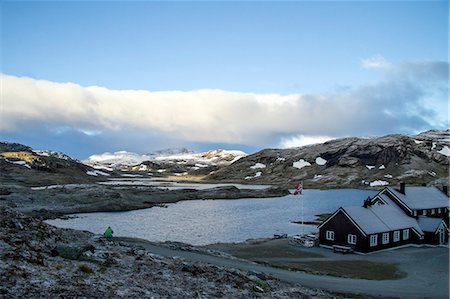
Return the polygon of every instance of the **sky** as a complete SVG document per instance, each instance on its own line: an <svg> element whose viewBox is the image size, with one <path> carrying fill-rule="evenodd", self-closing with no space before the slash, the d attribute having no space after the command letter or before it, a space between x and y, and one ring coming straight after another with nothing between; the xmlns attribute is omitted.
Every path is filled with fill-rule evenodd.
<svg viewBox="0 0 450 299"><path fill-rule="evenodd" d="M448 60L449 1L291 1L287 2L229 1L172 2L152 1L49 1L1 1L0 5L1 21L1 59L0 140L25 144L37 149L59 150L80 159L96 153L124 150L141 153L172 147L186 147L199 151L219 148L243 150L250 153L266 148L287 148L349 136L377 136L394 133L412 134L431 129L447 129L449 125L448 86L449 75Z"/></svg>

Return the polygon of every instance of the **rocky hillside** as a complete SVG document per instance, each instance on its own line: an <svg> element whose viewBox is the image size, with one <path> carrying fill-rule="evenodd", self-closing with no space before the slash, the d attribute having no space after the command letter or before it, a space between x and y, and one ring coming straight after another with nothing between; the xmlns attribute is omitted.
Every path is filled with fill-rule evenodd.
<svg viewBox="0 0 450 299"><path fill-rule="evenodd" d="M189 175L200 176L205 175L222 167L229 165L234 162L247 155L247 154L241 151L225 150L213 150L201 153L196 153L185 148L176 150L170 149L141 155L135 153L124 151L94 155L83 161L83 163L97 169L112 171L116 170L120 171L129 172L145 175L159 176L160 175L171 175L182 176Z"/></svg>
<svg viewBox="0 0 450 299"><path fill-rule="evenodd" d="M12 210L0 208L0 298L188 298L339 298L329 293L281 282L262 273L248 272L201 263L186 262L178 258L166 258L152 254L138 246L120 242L111 242L87 232L55 228L35 218L25 216Z"/></svg>
<svg viewBox="0 0 450 299"><path fill-rule="evenodd" d="M416 135L390 135L373 138L346 138L333 140L325 143L297 148L285 149L267 149L243 158L229 166L220 169L208 176L208 179L216 181L242 182L264 184L276 184L290 188L294 187L299 181L303 180L305 188L359 188L376 187L396 184L401 181L411 184L435 184L444 182L448 183L450 148L449 150L450 131L436 131L432 130Z"/></svg>
<svg viewBox="0 0 450 299"><path fill-rule="evenodd" d="M2 183L15 182L31 185L54 184L72 182L91 182L95 180L94 177L103 176L109 176L109 173L98 171L77 161L62 153L51 151L35 151L31 148L27 146L15 143L0 142L0 179Z"/></svg>

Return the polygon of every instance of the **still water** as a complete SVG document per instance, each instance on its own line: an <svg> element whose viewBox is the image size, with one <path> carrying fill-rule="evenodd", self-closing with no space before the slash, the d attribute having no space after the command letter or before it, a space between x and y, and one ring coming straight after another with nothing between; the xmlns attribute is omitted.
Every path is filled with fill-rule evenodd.
<svg viewBox="0 0 450 299"><path fill-rule="evenodd" d="M147 209L123 212L89 213L74 215L78 217L66 220L59 219L46 221L47 223L60 227L91 231L97 234L102 234L108 225L114 229L114 236L121 236L136 237L154 241L175 241L198 245L203 245L221 242L238 242L256 238L270 237L276 234L284 234L293 235L302 233L302 225L293 223L291 221L301 221L302 207L305 221L314 220L317 214L333 212L341 206L361 205L364 199L375 194L376 191L347 189L335 190L315 190L307 189L302 196L289 195L282 197L271 198L224 200L200 200L184 201L168 205L167 208L157 207ZM304 233L317 232L317 227L312 225L303 225Z"/></svg>

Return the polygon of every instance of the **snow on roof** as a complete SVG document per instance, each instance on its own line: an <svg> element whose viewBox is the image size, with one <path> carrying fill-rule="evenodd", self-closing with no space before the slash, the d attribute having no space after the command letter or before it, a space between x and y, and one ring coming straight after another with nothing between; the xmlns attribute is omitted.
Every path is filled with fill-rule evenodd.
<svg viewBox="0 0 450 299"><path fill-rule="evenodd" d="M372 234L385 232L409 228L413 228L420 233L423 233L415 219L406 215L397 209L388 205L375 205L367 208L356 206L343 208L346 213L351 217L366 234Z"/></svg>
<svg viewBox="0 0 450 299"><path fill-rule="evenodd" d="M400 193L397 189L392 188L388 188L389 190L411 209L416 210L421 209L440 208L449 206L449 198L441 191L434 187L424 187L410 186L406 186L405 190L405 194Z"/></svg>
<svg viewBox="0 0 450 299"><path fill-rule="evenodd" d="M434 233L438 228L442 221L442 219L438 218L423 217L419 217L417 221L422 231L426 232L430 232Z"/></svg>

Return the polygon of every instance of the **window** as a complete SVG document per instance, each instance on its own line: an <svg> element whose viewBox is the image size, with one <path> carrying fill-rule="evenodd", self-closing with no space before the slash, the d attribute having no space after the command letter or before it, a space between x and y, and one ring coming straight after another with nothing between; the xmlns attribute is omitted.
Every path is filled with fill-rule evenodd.
<svg viewBox="0 0 450 299"><path fill-rule="evenodd" d="M326 231L326 240L334 240L334 231Z"/></svg>
<svg viewBox="0 0 450 299"><path fill-rule="evenodd" d="M403 231L403 240L408 240L409 238L409 231L410 230L406 229L404 230Z"/></svg>
<svg viewBox="0 0 450 299"><path fill-rule="evenodd" d="M441 208L438 208L438 213L441 214Z"/></svg>
<svg viewBox="0 0 450 299"><path fill-rule="evenodd" d="M370 235L370 246L376 246L377 244L377 234L373 235Z"/></svg>
<svg viewBox="0 0 450 299"><path fill-rule="evenodd" d="M435 213L435 209L432 209L431 212L432 215L436 214Z"/></svg>
<svg viewBox="0 0 450 299"><path fill-rule="evenodd" d="M423 210L422 213L423 216L426 216L427 215L427 211L425 210Z"/></svg>
<svg viewBox="0 0 450 299"><path fill-rule="evenodd" d="M417 216L417 211L415 209L413 215L416 216Z"/></svg>
<svg viewBox="0 0 450 299"><path fill-rule="evenodd" d="M393 236L393 242L396 242L400 240L400 231L394 231Z"/></svg>
<svg viewBox="0 0 450 299"><path fill-rule="evenodd" d="M356 244L357 236L352 234L348 234L347 240L348 244Z"/></svg>
<svg viewBox="0 0 450 299"><path fill-rule="evenodd" d="M389 242L389 233L383 233L382 236L382 243L384 244L388 244Z"/></svg>

